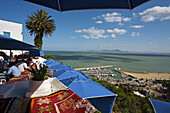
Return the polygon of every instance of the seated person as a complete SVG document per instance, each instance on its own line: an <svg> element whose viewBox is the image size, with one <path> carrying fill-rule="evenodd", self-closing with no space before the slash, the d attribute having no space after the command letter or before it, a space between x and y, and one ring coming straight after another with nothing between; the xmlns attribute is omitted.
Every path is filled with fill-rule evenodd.
<svg viewBox="0 0 170 113"><path fill-rule="evenodd" d="M4 59L4 57L2 56L0 56L0 61L3 61Z"/></svg>
<svg viewBox="0 0 170 113"><path fill-rule="evenodd" d="M32 66L33 64L32 58L31 57L27 59L27 64L28 66Z"/></svg>
<svg viewBox="0 0 170 113"><path fill-rule="evenodd" d="M25 62L24 61L24 60L20 61L16 64L16 65L21 72L24 72L26 68L27 70L29 68Z"/></svg>
<svg viewBox="0 0 170 113"><path fill-rule="evenodd" d="M7 76L6 81L9 81L12 77L16 77L21 75L21 73L17 66L15 65L13 65L15 64L11 62L10 64L9 62L9 69L7 73Z"/></svg>
<svg viewBox="0 0 170 113"><path fill-rule="evenodd" d="M8 66L8 63L5 59L2 63L1 61L1 64L3 67L2 66L3 72L5 72L10 68L6 67Z"/></svg>

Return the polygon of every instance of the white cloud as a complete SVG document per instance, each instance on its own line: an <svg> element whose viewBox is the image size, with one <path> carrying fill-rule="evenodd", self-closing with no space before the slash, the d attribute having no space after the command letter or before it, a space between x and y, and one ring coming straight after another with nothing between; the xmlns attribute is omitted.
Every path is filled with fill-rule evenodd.
<svg viewBox="0 0 170 113"><path fill-rule="evenodd" d="M127 17L122 19L124 20L122 21L125 21L126 22L131 20L131 18Z"/></svg>
<svg viewBox="0 0 170 113"><path fill-rule="evenodd" d="M106 31L109 33L113 33L113 30L109 29Z"/></svg>
<svg viewBox="0 0 170 113"><path fill-rule="evenodd" d="M170 19L170 6L166 7L165 5L164 7L158 6L154 6L156 7L150 8L138 14L142 16L141 20L144 22L150 22L155 20L158 19L161 21Z"/></svg>
<svg viewBox="0 0 170 113"><path fill-rule="evenodd" d="M113 38L116 38L116 34L111 34L112 39Z"/></svg>
<svg viewBox="0 0 170 113"><path fill-rule="evenodd" d="M132 19L128 17L124 17L120 14L122 13L112 12L114 13L108 13L100 15L101 16L94 17L91 19L102 19L106 21L107 22L119 22L119 23L124 21L125 22L129 21Z"/></svg>
<svg viewBox="0 0 170 113"><path fill-rule="evenodd" d="M87 29L77 30L75 31L82 31L80 32L76 32L79 33L83 33L83 35L79 36L87 39L93 38L92 39L106 38L110 37L108 35L104 35L105 31L105 30L94 28L96 27L91 27Z"/></svg>
<svg viewBox="0 0 170 113"><path fill-rule="evenodd" d="M148 43L151 45L154 43L152 42Z"/></svg>
<svg viewBox="0 0 170 113"><path fill-rule="evenodd" d="M100 19L102 17L98 16L96 17L92 17L93 20Z"/></svg>
<svg viewBox="0 0 170 113"><path fill-rule="evenodd" d="M125 34L126 32L126 30L124 29L120 29L116 28L115 27L114 32L120 34Z"/></svg>
<svg viewBox="0 0 170 113"><path fill-rule="evenodd" d="M100 24L104 23L101 21L96 21L95 23Z"/></svg>
<svg viewBox="0 0 170 113"><path fill-rule="evenodd" d="M167 39L170 40L170 38Z"/></svg>
<svg viewBox="0 0 170 113"><path fill-rule="evenodd" d="M100 15L103 17L107 17L106 16L108 17L113 16L120 16L122 14L115 12L111 13L108 13Z"/></svg>
<svg viewBox="0 0 170 113"><path fill-rule="evenodd" d="M134 36L132 37L136 36L140 36L140 33L138 32L132 32L131 36Z"/></svg>
<svg viewBox="0 0 170 113"><path fill-rule="evenodd" d="M81 30L75 30L76 33L81 33L83 31Z"/></svg>
<svg viewBox="0 0 170 113"><path fill-rule="evenodd" d="M121 34L121 35L126 33L127 31L128 30L116 28L112 30L110 29L107 30L108 33L114 33Z"/></svg>
<svg viewBox="0 0 170 113"><path fill-rule="evenodd" d="M121 22L122 21L122 17L118 16L117 17L115 16L108 16L104 17L105 21L108 22Z"/></svg>
<svg viewBox="0 0 170 113"><path fill-rule="evenodd" d="M136 28L143 28L145 26L143 25L132 25L129 27Z"/></svg>

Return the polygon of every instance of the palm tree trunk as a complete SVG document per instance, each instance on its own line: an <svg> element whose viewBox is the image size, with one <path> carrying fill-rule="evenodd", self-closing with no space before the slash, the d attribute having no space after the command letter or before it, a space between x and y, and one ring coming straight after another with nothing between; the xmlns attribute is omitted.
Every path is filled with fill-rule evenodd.
<svg viewBox="0 0 170 113"><path fill-rule="evenodd" d="M42 47L43 41L42 39L43 35L39 35L37 34L34 40L34 42L35 46L39 48L41 51Z"/></svg>

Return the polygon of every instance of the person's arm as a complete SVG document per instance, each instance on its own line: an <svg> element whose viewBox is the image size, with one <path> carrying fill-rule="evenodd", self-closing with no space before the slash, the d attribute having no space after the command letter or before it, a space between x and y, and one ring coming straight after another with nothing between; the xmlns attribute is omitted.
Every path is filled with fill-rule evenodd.
<svg viewBox="0 0 170 113"><path fill-rule="evenodd" d="M31 67L28 67L26 63L22 64L24 65L24 69L27 69Z"/></svg>
<svg viewBox="0 0 170 113"><path fill-rule="evenodd" d="M11 74L12 73L12 69L10 67L7 73L7 75Z"/></svg>

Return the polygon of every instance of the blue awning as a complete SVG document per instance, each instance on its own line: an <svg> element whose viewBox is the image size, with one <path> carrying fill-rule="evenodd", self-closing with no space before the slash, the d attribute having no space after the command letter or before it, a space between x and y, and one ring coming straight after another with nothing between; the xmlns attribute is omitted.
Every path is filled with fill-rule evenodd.
<svg viewBox="0 0 170 113"><path fill-rule="evenodd" d="M63 71L59 71L53 72L53 77L55 77L61 81L62 83L68 87L82 98L84 98L88 100L93 106L103 113L111 113L112 111L113 106L116 96L116 94L115 94L99 84L91 80L88 76L83 73L73 70L65 70L67 71L61 70ZM105 102L104 106L103 103L103 102Z"/></svg>
<svg viewBox="0 0 170 113"><path fill-rule="evenodd" d="M43 51L41 49L40 51L40 56L44 56L45 55Z"/></svg>
<svg viewBox="0 0 170 113"><path fill-rule="evenodd" d="M50 62L55 62L55 60L51 59L47 59L47 60L43 62L46 64Z"/></svg>
<svg viewBox="0 0 170 113"><path fill-rule="evenodd" d="M61 64L61 63L58 62L52 59L49 59L43 62L47 65L45 66L53 66Z"/></svg>
<svg viewBox="0 0 170 113"><path fill-rule="evenodd" d="M0 36L0 49L13 50L40 50L38 48L32 45L28 44L24 42L18 41L20 40L16 40L12 38L11 38L1 35Z"/></svg>
<svg viewBox="0 0 170 113"><path fill-rule="evenodd" d="M46 66L53 66L61 64L62 63L60 63L56 61L54 62L52 62L46 63Z"/></svg>
<svg viewBox="0 0 170 113"><path fill-rule="evenodd" d="M166 102L158 100L153 99L149 99L154 109L155 113L170 113L170 102Z"/></svg>
<svg viewBox="0 0 170 113"><path fill-rule="evenodd" d="M56 74L54 71L53 75L54 77L58 77L56 78L60 80L67 79L74 77L78 77L78 76L85 79L89 79L89 78L86 74L86 76L82 74L82 73L72 69L73 68L69 69L68 69L63 73L59 75L58 75L57 71Z"/></svg>
<svg viewBox="0 0 170 113"><path fill-rule="evenodd" d="M59 70L66 70L68 67L65 65L60 63L60 64L52 66L46 69Z"/></svg>
<svg viewBox="0 0 170 113"><path fill-rule="evenodd" d="M77 77L67 86L71 89L81 97L84 98L90 98L110 96L115 96L117 95L113 93L104 87L97 83L89 79L86 79L81 77Z"/></svg>
<svg viewBox="0 0 170 113"><path fill-rule="evenodd" d="M103 113L112 113L112 111L113 105L117 95L107 89L99 84L91 80L86 78L87 77L80 76L76 76L78 77L72 77L67 79L59 80L68 87L82 98L86 99L96 108Z"/></svg>
<svg viewBox="0 0 170 113"><path fill-rule="evenodd" d="M11 50L25 50L29 51L29 56L34 57L34 56L38 56L43 55L41 53L43 52L40 50L35 46L28 44L24 42L22 42L18 40L8 37L4 36L5 35L0 35L0 49Z"/></svg>

